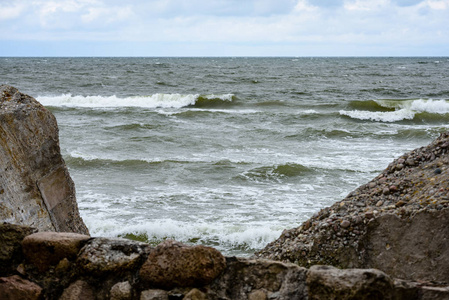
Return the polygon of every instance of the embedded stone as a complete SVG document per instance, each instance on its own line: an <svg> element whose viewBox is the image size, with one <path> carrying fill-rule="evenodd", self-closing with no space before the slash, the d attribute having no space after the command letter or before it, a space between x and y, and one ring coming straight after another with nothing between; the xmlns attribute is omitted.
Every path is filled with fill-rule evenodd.
<svg viewBox="0 0 449 300"><path fill-rule="evenodd" d="M46 271L51 266L57 265L59 261L65 258L69 260L75 260L78 253L86 241L90 239L90 236L74 233L43 232L39 232L26 236L22 242L23 252L27 261L35 265L41 271Z"/></svg>
<svg viewBox="0 0 449 300"><path fill-rule="evenodd" d="M187 293L183 299L184 300L206 300L208 299L207 295L198 289L196 288L194 288Z"/></svg>
<svg viewBox="0 0 449 300"><path fill-rule="evenodd" d="M147 244L135 241L124 239L93 238L80 250L76 263L80 270L85 273L99 275L107 273L128 271L132 269L142 262L143 256L151 250L151 246Z"/></svg>
<svg viewBox="0 0 449 300"><path fill-rule="evenodd" d="M0 298L5 300L10 299L19 299L36 300L41 299L42 289L39 285L29 281L22 278L17 275L14 275L9 277L0 277Z"/></svg>
<svg viewBox="0 0 449 300"><path fill-rule="evenodd" d="M70 285L67 289L65 289L59 300L92 300L96 299L94 290L87 282L80 280L78 280Z"/></svg>
<svg viewBox="0 0 449 300"><path fill-rule="evenodd" d="M248 300L266 300L267 298L267 297L266 293L262 290L255 290L250 293L248 297Z"/></svg>
<svg viewBox="0 0 449 300"><path fill-rule="evenodd" d="M394 193L398 191L398 187L394 185L393 185L389 187L389 191L392 193Z"/></svg>
<svg viewBox="0 0 449 300"><path fill-rule="evenodd" d="M405 162L406 165L411 166L415 166L415 162L413 158L408 158Z"/></svg>
<svg viewBox="0 0 449 300"><path fill-rule="evenodd" d="M132 297L132 288L131 284L127 281L123 282L116 283L111 289L110 292L110 299L113 300L130 300Z"/></svg>
<svg viewBox="0 0 449 300"><path fill-rule="evenodd" d="M348 228L350 226L350 222L347 220L343 220L340 224L341 227L344 228Z"/></svg>
<svg viewBox="0 0 449 300"><path fill-rule="evenodd" d="M369 211L365 213L365 218L370 219L371 219L375 216L374 215L373 211Z"/></svg>
<svg viewBox="0 0 449 300"><path fill-rule="evenodd" d="M140 300L169 300L169 297L167 292L163 290L155 289L152 289L148 290L142 291L140 298Z"/></svg>
<svg viewBox="0 0 449 300"><path fill-rule="evenodd" d="M226 260L220 252L214 248L202 246L188 246L172 240L168 240L158 245L149 255L148 258L141 268L140 273L141 281L147 286L169 289L176 287L196 287L206 285L216 278L226 267Z"/></svg>

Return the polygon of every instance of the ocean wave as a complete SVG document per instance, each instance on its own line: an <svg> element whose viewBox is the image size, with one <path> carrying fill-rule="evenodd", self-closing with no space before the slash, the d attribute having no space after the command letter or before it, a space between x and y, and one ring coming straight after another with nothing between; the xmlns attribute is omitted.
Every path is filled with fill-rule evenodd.
<svg viewBox="0 0 449 300"><path fill-rule="evenodd" d="M261 248L276 238L281 234L282 229L268 224L251 227L234 225L226 225L214 223L205 223L201 222L193 223L188 223L176 220L166 219L138 222L134 225L124 226L111 220L107 221L93 217L84 216L85 221L88 225L92 234L110 237L120 237L149 243L154 246L167 239L174 239L178 241L193 245L205 245L214 247L221 251L226 251L228 255L237 255L241 256Z"/></svg>
<svg viewBox="0 0 449 300"><path fill-rule="evenodd" d="M148 108L171 108L194 107L212 107L223 106L231 104L237 98L232 94L212 95L188 94L165 94L160 93L147 96L124 97L110 96L74 96L70 94L65 94L58 96L40 96L36 99L45 106L54 107L70 107L93 108L127 108L131 107Z"/></svg>
<svg viewBox="0 0 449 300"><path fill-rule="evenodd" d="M234 103L234 100L237 98L232 94L226 94L224 95L206 95L198 96L196 99L195 103L190 105L199 108L221 107L228 106Z"/></svg>
<svg viewBox="0 0 449 300"><path fill-rule="evenodd" d="M449 102L443 99L439 100L427 99L396 100L388 99L379 99L381 100L361 101L353 101L348 105L356 110L339 110L340 115L347 116L354 119L375 121L382 122L396 122L406 120L414 120L426 122L439 121L443 121L449 119Z"/></svg>
<svg viewBox="0 0 449 300"><path fill-rule="evenodd" d="M287 163L285 164L276 165L270 166L265 166L257 168L252 169L241 174L239 177L248 180L257 182L264 181L279 181L286 178L301 176L307 173L312 172L312 169L300 164L292 163Z"/></svg>
<svg viewBox="0 0 449 300"><path fill-rule="evenodd" d="M144 167L151 165L160 165L166 163L188 163L188 161L174 160L160 160L156 159L152 160L140 159L120 159L106 158L102 158L92 155L85 155L76 153L72 153L63 157L64 159L70 167L86 167L90 168L97 167L111 166L128 168L133 168L141 166Z"/></svg>
<svg viewBox="0 0 449 300"><path fill-rule="evenodd" d="M268 107L273 106L287 106L287 103L284 101L276 100L272 100L270 101L264 101L256 103L255 105L258 106Z"/></svg>
<svg viewBox="0 0 449 300"><path fill-rule="evenodd" d="M213 161L198 160L180 157L169 159L154 158L148 159L143 158L133 159L126 159L101 157L90 154L85 154L74 151L64 156L64 159L68 166L82 168L86 167L89 168L108 167L131 168L136 168L140 167L144 168L151 167L158 167L162 165L185 164L206 164L218 168L225 166L242 165L248 163L243 161L237 161L225 159Z"/></svg>
<svg viewBox="0 0 449 300"><path fill-rule="evenodd" d="M349 103L349 107L355 110L374 111L394 111L395 109L394 107L390 107L389 105L384 106L383 104L378 101L374 100L370 100L368 101L352 101Z"/></svg>
<svg viewBox="0 0 449 300"><path fill-rule="evenodd" d="M172 115L181 117L186 118L194 118L198 116L201 116L209 114L212 115L222 114L233 115L237 114L239 115L256 114L261 112L259 110L249 109L231 109L222 107L220 108L218 104L216 108L210 107L212 108L206 108L206 107L189 110L176 111L174 112L161 110L157 113L164 115ZM221 105L224 106L226 105Z"/></svg>
<svg viewBox="0 0 449 300"><path fill-rule="evenodd" d="M360 111L355 110L349 111L340 110L340 115L347 116L354 119L365 120L375 121L382 122L395 122L408 119L408 120L412 120L416 114L411 111L403 109L402 110L390 112L382 112Z"/></svg>

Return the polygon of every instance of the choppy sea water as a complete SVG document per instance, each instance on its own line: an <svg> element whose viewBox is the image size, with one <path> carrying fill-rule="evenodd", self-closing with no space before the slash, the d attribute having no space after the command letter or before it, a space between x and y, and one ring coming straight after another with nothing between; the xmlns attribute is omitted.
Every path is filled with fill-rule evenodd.
<svg viewBox="0 0 449 300"><path fill-rule="evenodd" d="M92 235L138 239L155 244L169 237L187 243L214 246L228 255L249 255L278 237L283 229L298 226L315 212L343 198L352 190L376 176L396 157L412 149L425 145L449 128L449 58L427 58L0 58L0 83L9 84L34 97L54 113L59 123L61 150L75 183L80 212Z"/></svg>

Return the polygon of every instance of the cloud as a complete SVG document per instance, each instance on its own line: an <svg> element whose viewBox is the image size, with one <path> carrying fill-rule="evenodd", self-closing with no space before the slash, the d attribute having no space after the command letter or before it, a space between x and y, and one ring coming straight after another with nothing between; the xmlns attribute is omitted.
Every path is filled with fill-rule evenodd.
<svg viewBox="0 0 449 300"><path fill-rule="evenodd" d="M25 9L26 7L24 4L15 2L11 2L11 3L6 2L0 5L0 22L5 20L9 20L14 19L19 17Z"/></svg>
<svg viewBox="0 0 449 300"><path fill-rule="evenodd" d="M287 14L293 9L296 4L297 0L280 0L276 1L270 0L247 0L243 1L239 0L217 0L213 1L195 0L152 0L145 2L141 6L147 8L141 11L152 15L156 14L160 17L167 17L202 16L214 16L218 17L235 16L268 16L278 14Z"/></svg>
<svg viewBox="0 0 449 300"><path fill-rule="evenodd" d="M18 0L0 2L0 40L74 41L157 43L190 44L228 45L245 44L245 49L250 49L252 44L259 50L263 45L278 49L285 45L285 49L299 49L328 47L331 54L335 48L346 49L390 49L397 54L397 49L438 47L444 51L448 49L449 39L449 29L447 25L447 18L449 14L449 0L246 0L135 0L131 1L107 0Z"/></svg>
<svg viewBox="0 0 449 300"><path fill-rule="evenodd" d="M391 2L398 6L402 7L407 6L411 6L419 4L423 0L394 0Z"/></svg>
<svg viewBox="0 0 449 300"><path fill-rule="evenodd" d="M430 7L431 9L438 10L447 10L449 6L449 1L445 1L443 0L437 1L427 0L424 5L426 5Z"/></svg>
<svg viewBox="0 0 449 300"><path fill-rule="evenodd" d="M81 15L81 21L84 23L92 23L96 22L106 24L116 23L124 21L129 20L134 14L130 6L125 7L88 7L87 12Z"/></svg>
<svg viewBox="0 0 449 300"><path fill-rule="evenodd" d="M390 7L390 1L388 0L374 0L370 1L362 0L356 0L354 1L347 1L344 3L344 7L346 10L353 11L379 11Z"/></svg>
<svg viewBox="0 0 449 300"><path fill-rule="evenodd" d="M131 7L121 5L119 6L113 5L97 0L62 0L58 1L32 1L30 6L33 8L33 16L38 20L39 24L43 29L54 30L78 28L82 30L85 29L92 29L98 27L105 27L109 24L118 23L131 18L133 14ZM92 27L84 27L87 24Z"/></svg>

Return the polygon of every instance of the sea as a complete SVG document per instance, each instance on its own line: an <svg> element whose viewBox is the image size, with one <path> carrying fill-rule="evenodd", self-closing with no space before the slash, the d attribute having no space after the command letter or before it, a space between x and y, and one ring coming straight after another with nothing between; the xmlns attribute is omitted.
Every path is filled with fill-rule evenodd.
<svg viewBox="0 0 449 300"><path fill-rule="evenodd" d="M226 255L249 256L280 236L284 229L297 227L319 210L344 198L349 192L372 179L397 157L406 152L425 145L449 129L449 57L276 57L134 58L20 58L0 57L0 84L9 84L34 97L55 115L59 126L61 152L75 183L80 213L92 236L120 237L143 241L155 245L166 239L174 239L192 245L198 244L215 247Z"/></svg>

